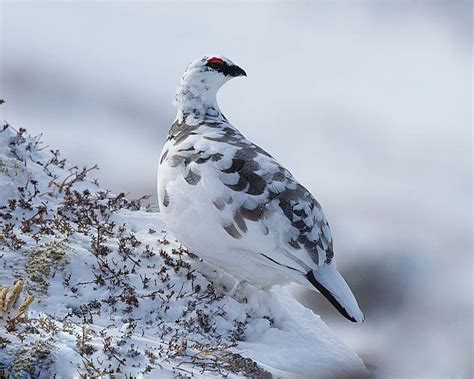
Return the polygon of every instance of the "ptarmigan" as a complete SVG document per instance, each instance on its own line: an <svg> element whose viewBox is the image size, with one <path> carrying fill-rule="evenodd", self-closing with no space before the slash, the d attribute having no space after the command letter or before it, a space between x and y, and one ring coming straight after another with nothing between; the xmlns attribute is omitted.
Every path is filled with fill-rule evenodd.
<svg viewBox="0 0 474 379"><path fill-rule="evenodd" d="M245 138L234 126L230 124L217 105L216 94L220 87L233 77L246 76L246 72L226 58L221 56L207 56L192 63L186 70L179 84L175 99L178 111L160 158L158 181L158 193L161 212L169 228L183 244L206 261L227 271L239 280L248 281L265 288L275 285L295 282L322 293L346 319L356 322L362 322L364 317L352 292L336 268L330 229L319 203L289 172L268 153Z"/></svg>

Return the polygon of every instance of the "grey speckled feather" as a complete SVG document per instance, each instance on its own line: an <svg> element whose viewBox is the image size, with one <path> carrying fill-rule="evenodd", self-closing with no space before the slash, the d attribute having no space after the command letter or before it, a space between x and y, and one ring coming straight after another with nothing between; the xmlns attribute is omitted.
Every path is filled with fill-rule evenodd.
<svg viewBox="0 0 474 379"><path fill-rule="evenodd" d="M268 204L275 202L297 232L293 238L289 238L287 243L291 248L296 250L303 249L308 252L315 263L319 265L322 252L325 263L330 263L333 257L333 245L328 223L323 214L320 205L307 189L294 180L292 175L277 162L272 156L256 145L249 142L242 134L232 127L216 123L204 123L196 125L191 125L175 122L170 130L169 139L176 145L184 145L189 137L199 134L199 129L205 128L214 129L217 136L203 138L238 148L232 158L230 166L220 170L223 182L230 190L244 193L250 196L261 196L256 207L248 208L245 204L235 211L233 224L222 226L233 238L241 238L248 228L244 220L258 221L264 219L268 211ZM187 166L191 163L200 164L219 161L223 157L222 153L210 154L190 146L179 150L179 154L166 158L167 151L163 156L170 166L182 165ZM190 185L196 185L202 177L189 168L185 180ZM218 210L224 210L226 203L221 199L217 199L213 202ZM229 179L237 175L237 181ZM267 166L262 168L261 161Z"/></svg>

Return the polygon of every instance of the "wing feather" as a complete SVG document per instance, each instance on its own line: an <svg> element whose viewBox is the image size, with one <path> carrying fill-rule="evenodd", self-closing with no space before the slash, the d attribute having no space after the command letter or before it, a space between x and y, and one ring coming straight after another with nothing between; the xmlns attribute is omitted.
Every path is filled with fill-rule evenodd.
<svg viewBox="0 0 474 379"><path fill-rule="evenodd" d="M262 223L264 233L276 229L280 234L283 250L297 262L303 262L313 268L325 264L329 264L333 257L333 244L329 224L325 218L320 205L307 189L300 184L296 179L269 154L261 148L245 139L236 129L228 127L223 129L213 129L213 136L204 136L204 141L180 151L180 155L168 158L172 165L184 164L198 168L211 167L212 174L217 174L223 190L218 191L214 188L209 191L216 211L223 215L223 227L231 237L239 239L249 231L248 222ZM196 185L204 174L204 169L198 174L189 167L185 178L189 185ZM193 135L189 130L178 136L184 139Z"/></svg>

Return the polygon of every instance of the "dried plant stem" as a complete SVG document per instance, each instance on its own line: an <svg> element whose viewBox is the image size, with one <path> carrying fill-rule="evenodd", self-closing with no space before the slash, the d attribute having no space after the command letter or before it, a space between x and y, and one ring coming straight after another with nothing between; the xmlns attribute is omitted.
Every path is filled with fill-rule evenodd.
<svg viewBox="0 0 474 379"><path fill-rule="evenodd" d="M12 292L4 304L3 310L6 311L8 310L16 303L23 288L23 282L21 279L16 281L13 287Z"/></svg>
<svg viewBox="0 0 474 379"><path fill-rule="evenodd" d="M18 311L20 315L24 314L27 310L30 304L33 302L34 298L32 295L28 295L23 302L18 308L17 311Z"/></svg>

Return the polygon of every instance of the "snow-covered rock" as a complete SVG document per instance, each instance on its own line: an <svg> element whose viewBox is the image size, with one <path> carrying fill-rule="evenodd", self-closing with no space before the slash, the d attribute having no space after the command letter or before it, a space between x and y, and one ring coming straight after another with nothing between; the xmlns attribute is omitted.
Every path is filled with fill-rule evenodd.
<svg viewBox="0 0 474 379"><path fill-rule="evenodd" d="M0 314L0 371L26 376L49 377L54 374L63 377L114 375L141 375L160 378L221 376L263 378L304 378L365 377L366 371L362 361L333 334L319 317L298 303L285 288L275 287L268 293L247 285L232 296L226 295L235 283L230 276L207 265L187 250L167 232L159 214L122 194L116 195L104 190L89 176L94 170L69 166L56 150L50 150L23 130L5 126L0 129L0 287L12 287L19 278L24 282L23 293L11 310ZM18 307L29 293L34 299L23 315Z"/></svg>

